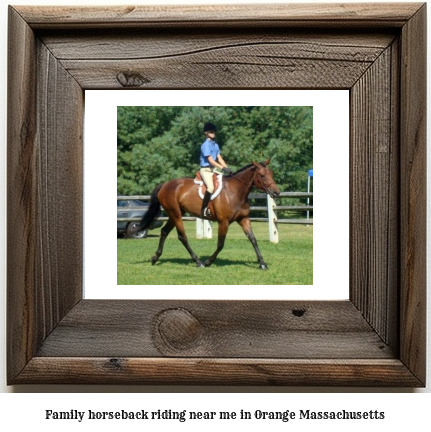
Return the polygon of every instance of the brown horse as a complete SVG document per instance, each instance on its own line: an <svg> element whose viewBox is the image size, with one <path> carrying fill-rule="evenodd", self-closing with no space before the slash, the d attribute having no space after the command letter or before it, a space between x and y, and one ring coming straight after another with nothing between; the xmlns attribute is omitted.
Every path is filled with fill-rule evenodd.
<svg viewBox="0 0 431 432"><path fill-rule="evenodd" d="M280 192L274 181L272 173L267 167L271 159L269 159L265 162L258 163L254 162L231 175L223 178L223 188L219 196L211 202L211 216L210 220L217 221L219 225L217 249L211 257L203 264L190 247L183 225L182 216L187 212L196 217L200 217L201 205L196 186L192 178L182 178L169 181L156 187L152 194L149 208L136 230L138 232L147 228L153 220L160 216L162 207L169 217L168 221L162 229L158 248L151 260L153 266L162 254L165 241L171 230L176 227L178 238L183 244L198 267L209 266L214 262L218 254L223 248L229 225L235 221L240 225L252 244L256 253L260 269L268 269L258 248L256 239L252 231L251 224L249 217L250 207L248 196L253 187L266 192L272 197L278 197Z"/></svg>

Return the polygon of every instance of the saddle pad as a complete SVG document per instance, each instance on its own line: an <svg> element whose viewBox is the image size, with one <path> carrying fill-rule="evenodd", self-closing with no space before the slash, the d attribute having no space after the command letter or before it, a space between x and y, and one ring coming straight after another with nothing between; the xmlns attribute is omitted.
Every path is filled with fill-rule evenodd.
<svg viewBox="0 0 431 432"><path fill-rule="evenodd" d="M222 179L223 175L214 173L213 176L213 180L215 189L211 197L211 200L215 199L220 193L222 188ZM200 172L198 171L195 176L194 183L198 185L198 193L201 199L203 199L206 188L205 184L204 184L202 178L201 180Z"/></svg>

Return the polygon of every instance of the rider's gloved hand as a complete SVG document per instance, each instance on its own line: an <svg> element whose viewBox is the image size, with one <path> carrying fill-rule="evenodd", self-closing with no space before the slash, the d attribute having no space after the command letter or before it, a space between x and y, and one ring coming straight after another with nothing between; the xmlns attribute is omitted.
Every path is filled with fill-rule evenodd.
<svg viewBox="0 0 431 432"><path fill-rule="evenodd" d="M222 169L223 173L228 174L226 175L231 175L233 173L231 169L227 167L223 167Z"/></svg>

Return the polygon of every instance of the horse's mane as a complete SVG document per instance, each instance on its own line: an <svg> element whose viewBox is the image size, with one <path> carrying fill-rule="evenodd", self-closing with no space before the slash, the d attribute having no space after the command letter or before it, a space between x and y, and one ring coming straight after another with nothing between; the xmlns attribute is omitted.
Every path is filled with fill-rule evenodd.
<svg viewBox="0 0 431 432"><path fill-rule="evenodd" d="M232 175L236 175L248 169L253 166L254 166L253 164L249 164L241 168L232 174ZM259 162L259 165L260 163L263 167L267 167L266 166L265 162Z"/></svg>

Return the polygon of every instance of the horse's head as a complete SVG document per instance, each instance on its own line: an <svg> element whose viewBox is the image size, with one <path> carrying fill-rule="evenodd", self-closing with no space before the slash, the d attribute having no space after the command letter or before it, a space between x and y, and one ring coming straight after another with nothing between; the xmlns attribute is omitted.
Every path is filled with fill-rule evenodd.
<svg viewBox="0 0 431 432"><path fill-rule="evenodd" d="M254 178L254 183L255 187L264 191L268 194L273 198L280 196L280 191L275 182L273 178L273 174L271 170L269 170L267 166L268 166L270 162L270 157L267 161L259 163L252 161L253 165L255 166L256 170Z"/></svg>

